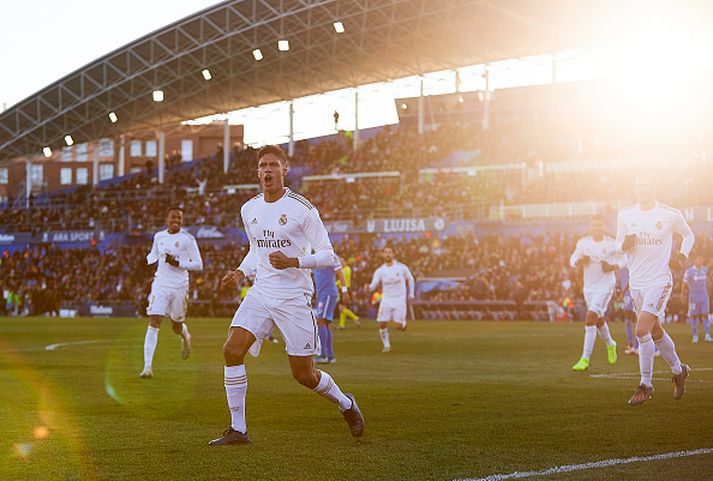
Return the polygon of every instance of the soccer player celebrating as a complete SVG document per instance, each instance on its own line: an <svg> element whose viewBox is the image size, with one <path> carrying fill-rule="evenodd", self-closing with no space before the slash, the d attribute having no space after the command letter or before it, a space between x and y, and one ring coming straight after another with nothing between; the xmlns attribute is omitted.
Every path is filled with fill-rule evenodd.
<svg viewBox="0 0 713 481"><path fill-rule="evenodd" d="M693 343L699 342L698 331L698 323L700 319L704 326L706 342L713 342L713 339L710 334L709 312L710 301L707 289L707 284L708 268L702 265L702 257L699 255L695 255L694 265L686 270L683 279L684 288L688 291L689 306L688 315L688 319L691 325L693 333Z"/></svg>
<svg viewBox="0 0 713 481"><path fill-rule="evenodd" d="M348 290L342 269L342 264L338 261L331 267L315 269L313 273L317 297L317 305L316 314L318 327L318 331L321 347L321 355L315 360L319 364L336 362L334 354L331 325L339 296L339 292L337 288L337 279L341 286L342 301L349 303L349 297Z"/></svg>
<svg viewBox="0 0 713 481"><path fill-rule="evenodd" d="M393 321L396 325L398 330L405 331L407 326L406 315L407 305L414 297L414 279L407 266L395 260L394 250L388 246L383 251L384 263L374 272L372 280L369 286L370 291L375 291L381 283L382 291L382 296L377 315L377 321L379 325L379 334L383 344L383 352L389 352L391 348L388 329L388 321Z"/></svg>
<svg viewBox="0 0 713 481"><path fill-rule="evenodd" d="M570 259L570 266L575 267L582 267L584 284L583 291L587 309L585 324L585 335L582 356L571 368L575 371L583 371L589 368L590 359L598 332L607 345L607 356L610 364L615 364L617 360L616 343L612 338L604 316L616 286L616 270L625 265L624 256L617 253L614 239L605 235L604 218L596 214L590 221L590 235L578 240L575 250Z"/></svg>
<svg viewBox="0 0 713 481"><path fill-rule="evenodd" d="M629 405L641 405L652 397L654 391L652 380L655 346L672 369L673 376L673 397L677 400L684 396L685 382L690 370L689 366L682 364L676 352L675 344L661 324L673 284L671 269L682 270L694 245L694 235L680 211L655 201L652 179L646 176L638 176L635 181L635 191L638 203L619 212L617 222L617 249L628 253L631 293L637 315L636 334L639 344L640 385L629 401ZM682 235L681 250L673 251L673 233Z"/></svg>
<svg viewBox="0 0 713 481"><path fill-rule="evenodd" d="M346 319L347 317L353 320L358 328L361 324L359 318L349 307L349 302L344 300L343 298L340 298L338 306L339 313L339 322L337 328L340 329L344 329L346 324ZM345 283L338 282L338 288L347 287L347 289L351 289L351 280L352 270L345 258L341 257L340 260L342 267L342 271Z"/></svg>
<svg viewBox="0 0 713 481"><path fill-rule="evenodd" d="M183 213L180 208L174 207L168 210L167 221L167 229L157 232L154 236L151 250L147 257L148 265L158 263L149 298L147 313L151 319L145 336L144 347L144 367L139 377L146 378L153 377L152 365L162 317L171 317L173 331L181 337L181 355L184 360L190 356L191 336L184 321L188 302L189 271L201 271L203 267L202 259L195 238L190 234L182 229L183 221Z"/></svg>
<svg viewBox="0 0 713 481"><path fill-rule="evenodd" d="M245 203L241 209L241 216L250 244L249 252L237 269L226 273L221 282L222 288L235 288L240 279L249 273L256 271L255 283L235 313L223 351L225 363L224 382L232 423L221 437L210 441L210 445L233 445L250 443L245 420L247 381L244 359L247 352L257 357L262 341L275 325L282 332L293 377L301 384L336 404L344 417L353 437L360 437L364 430L364 421L353 395L344 393L328 374L315 368L312 356L320 352L316 323L311 308L313 290L310 269L335 267L336 257L324 226L317 210L307 199L285 187L284 180L288 170L286 157L280 146L265 146L257 152L257 173L263 192Z"/></svg>

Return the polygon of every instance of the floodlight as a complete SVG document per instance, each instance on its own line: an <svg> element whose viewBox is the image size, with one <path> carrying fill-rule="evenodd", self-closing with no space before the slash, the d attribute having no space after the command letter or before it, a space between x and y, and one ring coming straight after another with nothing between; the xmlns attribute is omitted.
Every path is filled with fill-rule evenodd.
<svg viewBox="0 0 713 481"><path fill-rule="evenodd" d="M156 90L152 92L153 101L156 102L162 102L164 99L164 92L161 90Z"/></svg>
<svg viewBox="0 0 713 481"><path fill-rule="evenodd" d="M72 146L74 143L74 141L71 135L70 134L66 134L68 135L65 135L64 140L67 146Z"/></svg>
<svg viewBox="0 0 713 481"><path fill-rule="evenodd" d="M260 49L258 48L257 48L253 50L252 53L256 61L259 61L263 59L264 58L262 53Z"/></svg>
<svg viewBox="0 0 713 481"><path fill-rule="evenodd" d="M284 39L282 40L278 40L278 50L284 52L289 51L289 41Z"/></svg>
<svg viewBox="0 0 713 481"><path fill-rule="evenodd" d="M340 34L345 32L345 28L342 22L341 21L337 21L333 23L333 24L335 31Z"/></svg>

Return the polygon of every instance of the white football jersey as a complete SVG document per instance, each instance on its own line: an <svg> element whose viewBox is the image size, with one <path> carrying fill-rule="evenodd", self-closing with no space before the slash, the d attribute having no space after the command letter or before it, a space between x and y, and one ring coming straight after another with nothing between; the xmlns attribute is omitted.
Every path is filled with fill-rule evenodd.
<svg viewBox="0 0 713 481"><path fill-rule="evenodd" d="M597 242L590 236L586 236L579 239L576 245L576 249L570 258L570 265L574 268L577 261L586 255L591 260L583 268L584 283L583 290L589 292L606 292L615 290L616 278L615 271L604 272L601 265L602 261L622 268L626 266L626 260L625 256L618 253L614 239L608 236L604 236L602 240Z"/></svg>
<svg viewBox="0 0 713 481"><path fill-rule="evenodd" d="M304 197L286 188L283 196L275 202L266 202L262 194L257 195L242 206L241 215L244 227L250 242L250 251L239 267L240 271L247 275L252 272L256 273L255 283L252 289L270 298L279 299L291 299L305 294L311 296L313 292L313 286L310 268L289 268L280 270L273 268L269 261L269 254L279 251L283 252L287 257L298 258L311 255L313 251L325 260L326 264L312 267L330 267L335 265L336 256L323 223L316 208Z"/></svg>
<svg viewBox="0 0 713 481"><path fill-rule="evenodd" d="M671 275L669 264L672 253L674 231L682 236L681 252L688 257L694 245L695 237L680 211L657 202L654 208L645 211L641 210L638 204L621 210L618 215L616 245L620 252L625 236L635 234L636 238L635 246L626 252L629 258L630 283L631 289L643 289L670 281Z"/></svg>
<svg viewBox="0 0 713 481"><path fill-rule="evenodd" d="M373 291L377 289L380 283L382 286L382 303L396 302L397 303L406 303L407 292L410 299L414 297L414 279L410 271L407 266L395 260L391 265L383 264L374 272L372 280L369 287Z"/></svg>
<svg viewBox="0 0 713 481"><path fill-rule="evenodd" d="M158 232L154 235L151 251L147 256L147 263L152 264L158 261L158 265L153 282L155 286L173 288L182 288L188 286L189 278L188 270L195 270L199 271L203 269L202 259L195 238L184 230L171 234L166 229ZM165 262L165 254L173 255L179 262L179 268Z"/></svg>

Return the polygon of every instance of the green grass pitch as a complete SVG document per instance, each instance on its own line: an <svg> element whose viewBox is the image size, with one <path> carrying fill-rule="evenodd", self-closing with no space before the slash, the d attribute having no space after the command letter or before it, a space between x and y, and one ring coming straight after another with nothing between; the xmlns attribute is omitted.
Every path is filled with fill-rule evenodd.
<svg viewBox="0 0 713 481"><path fill-rule="evenodd" d="M682 401L672 400L669 370L662 358L655 361L655 397L643 407L629 407L626 402L638 383L638 359L623 354L625 338L622 324L611 325L620 345L618 364L607 365L604 344L598 339L589 372L573 373L570 368L580 355L583 325L518 322L414 322L404 334L391 329L392 352L383 355L375 324L369 322L334 333L338 364L325 367L343 389L356 395L366 419L366 433L360 441L354 441L335 406L292 381L283 345L264 345L260 358L248 358L248 426L254 445L210 448L206 443L228 426L229 418L224 396L221 347L229 324L226 319L188 319L194 342L190 360L180 360L180 341L167 324L161 329L154 367L155 379L139 379L146 319L100 319L0 318L0 480L251 480L450 480L602 460L713 447L713 344L691 344L687 325L669 327L682 358L694 368ZM630 464L531 479L580 480L713 480L713 454L675 459ZM75 342L46 351L47 344Z"/></svg>

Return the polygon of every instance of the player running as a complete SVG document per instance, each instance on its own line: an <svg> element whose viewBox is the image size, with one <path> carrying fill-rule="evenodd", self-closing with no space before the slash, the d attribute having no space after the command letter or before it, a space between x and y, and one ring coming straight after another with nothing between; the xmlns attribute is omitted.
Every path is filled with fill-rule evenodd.
<svg viewBox="0 0 713 481"><path fill-rule="evenodd" d="M139 376L143 378L153 378L152 366L162 317L171 317L173 331L181 337L181 357L185 360L190 356L191 336L185 323L188 299L189 271L201 271L203 267L202 259L195 238L190 234L182 229L183 221L183 213L180 208L174 207L168 210L167 221L167 229L157 232L154 236L151 250L146 259L149 265L159 262L152 284L147 311L151 319L145 336L144 347L144 367Z"/></svg>
<svg viewBox="0 0 713 481"><path fill-rule="evenodd" d="M250 242L249 252L237 269L226 273L220 284L225 288L235 288L242 277L256 271L255 283L235 313L223 350L225 362L224 383L232 423L221 437L210 441L210 445L233 445L250 443L245 420L245 408L247 381L244 359L247 352L257 357L263 340L274 325L282 332L293 377L301 384L334 403L338 406L354 437L360 437L364 430L364 421L353 395L344 393L328 374L315 368L312 356L320 351L316 323L311 307L313 291L310 269L326 267L333 268L337 259L317 209L306 199L283 185L287 171L287 159L280 146L265 146L257 152L257 173L263 192L245 203L241 209L241 218Z"/></svg>
<svg viewBox="0 0 713 481"><path fill-rule="evenodd" d="M607 352L608 362L613 365L617 360L616 343L612 338L608 325L604 318L616 285L616 269L625 266L625 257L618 254L614 239L605 235L605 228L603 216L596 215L591 218L590 225L590 235L578 240L575 250L570 259L570 266L575 267L582 267L584 284L583 291L587 309L585 324L585 335L582 356L571 368L575 371L583 371L588 369L597 334L604 340L607 346Z"/></svg>
<svg viewBox="0 0 713 481"><path fill-rule="evenodd" d="M641 176L635 179L635 191L638 203L619 212L617 222L617 248L628 254L630 275L629 284L637 316L636 333L639 343L639 361L641 376L640 385L629 401L630 406L642 404L652 397L654 391L652 380L655 346L672 369L673 376L673 397L677 400L684 396L685 382L690 370L689 366L681 363L672 340L661 324L673 284L671 269L680 270L685 264L695 242L695 237L680 211L656 201L653 192L653 182L649 177ZM673 252L673 233L683 236L680 250Z"/></svg>
<svg viewBox="0 0 713 481"><path fill-rule="evenodd" d="M710 301L707 288L708 267L702 265L703 260L700 255L696 255L693 266L689 267L686 271L683 278L683 283L684 289L688 291L689 308L688 313L688 320L691 325L693 335L692 342L697 344L699 340L698 333L698 324L699 320L703 323L706 342L713 342L713 339L710 334L709 312Z"/></svg>
<svg viewBox="0 0 713 481"><path fill-rule="evenodd" d="M337 260L335 264L331 267L315 269L313 273L316 293L316 314L318 327L318 331L321 347L321 352L315 361L319 364L330 363L335 363L336 361L334 354L332 333L331 326L339 297L339 291L337 287L338 281L341 286L341 295L344 302L349 302L349 297L347 285L344 276L341 263Z"/></svg>
<svg viewBox="0 0 713 481"><path fill-rule="evenodd" d="M398 330L405 331L407 327L406 314L408 304L414 297L414 279L407 266L395 260L393 248L386 246L383 251L384 263L374 272L372 280L369 286L370 291L375 291L381 283L382 291L382 296L377 315L377 321L379 325L379 334L383 344L383 352L389 352L391 348L388 329L388 321L394 321Z"/></svg>
<svg viewBox="0 0 713 481"><path fill-rule="evenodd" d="M355 325L359 328L361 324L359 318L349 307L349 302L340 297L338 306L339 314L339 321L337 329L344 329L346 324L346 319L347 317L354 321ZM340 260L342 267L342 271L345 282L341 283L338 279L338 288L347 287L347 289L351 289L351 282L352 270L347 261L343 256Z"/></svg>

